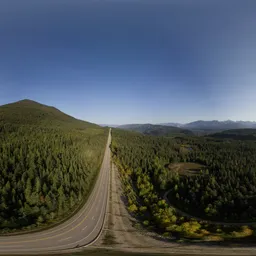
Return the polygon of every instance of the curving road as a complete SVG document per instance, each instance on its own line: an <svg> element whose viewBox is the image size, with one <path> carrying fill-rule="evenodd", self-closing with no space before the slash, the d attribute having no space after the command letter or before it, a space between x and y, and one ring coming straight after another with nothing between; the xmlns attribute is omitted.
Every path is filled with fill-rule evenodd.
<svg viewBox="0 0 256 256"><path fill-rule="evenodd" d="M12 254L21 253L21 254L42 252L59 251L77 248L92 243L97 238L101 231L104 222L107 205L108 197L110 162L110 151L109 147L111 140L111 128L110 130L104 157L97 181L87 202L81 210L75 215L64 223L54 228L36 233L4 237L0 237L0 254Z"/></svg>
<svg viewBox="0 0 256 256"><path fill-rule="evenodd" d="M177 208L173 205L170 202L168 198L168 194L170 193L172 189L171 189L166 192L165 193L163 197L164 199L170 207L172 207L176 212L182 216L193 219L197 221L205 222L206 223L215 225L232 226L247 226L251 225L256 224L256 222L228 222L214 221L201 218L197 217L194 216L181 210Z"/></svg>

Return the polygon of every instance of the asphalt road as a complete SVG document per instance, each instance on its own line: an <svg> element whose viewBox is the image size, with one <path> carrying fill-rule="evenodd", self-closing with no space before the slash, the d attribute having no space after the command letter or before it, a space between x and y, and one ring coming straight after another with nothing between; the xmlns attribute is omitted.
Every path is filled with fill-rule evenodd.
<svg viewBox="0 0 256 256"><path fill-rule="evenodd" d="M10 254L23 253L21 254L32 253L58 251L75 248L89 244L97 238L101 230L104 220L107 205L109 182L110 160L110 151L109 147L111 140L111 134L109 134L104 157L100 172L94 188L87 202L81 210L75 215L64 223L51 229L39 232L27 234L4 237L0 237L0 254Z"/></svg>

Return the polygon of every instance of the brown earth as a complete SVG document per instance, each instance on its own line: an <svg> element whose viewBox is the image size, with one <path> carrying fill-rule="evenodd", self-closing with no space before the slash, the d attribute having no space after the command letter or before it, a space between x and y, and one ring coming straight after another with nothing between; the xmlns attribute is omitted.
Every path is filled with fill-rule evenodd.
<svg viewBox="0 0 256 256"><path fill-rule="evenodd" d="M181 175L195 175L199 173L201 171L199 170L204 170L206 167L204 165L196 163L188 162L184 163L184 162L180 163L173 163L168 166L168 167L170 170L178 172Z"/></svg>

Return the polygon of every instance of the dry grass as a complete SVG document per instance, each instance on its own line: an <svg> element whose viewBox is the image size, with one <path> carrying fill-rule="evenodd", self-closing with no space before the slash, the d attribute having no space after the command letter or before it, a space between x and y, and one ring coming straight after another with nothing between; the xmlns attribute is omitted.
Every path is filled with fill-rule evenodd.
<svg viewBox="0 0 256 256"><path fill-rule="evenodd" d="M174 163L169 165L168 168L173 171L177 172L181 175L195 175L199 174L200 170L203 170L207 167L201 164L188 162L186 163Z"/></svg>

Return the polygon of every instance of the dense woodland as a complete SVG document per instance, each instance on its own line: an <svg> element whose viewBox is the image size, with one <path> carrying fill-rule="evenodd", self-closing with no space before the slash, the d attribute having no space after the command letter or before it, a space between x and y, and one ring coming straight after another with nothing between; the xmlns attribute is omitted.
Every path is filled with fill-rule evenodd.
<svg viewBox="0 0 256 256"><path fill-rule="evenodd" d="M214 138L225 139L242 140L256 140L256 129L235 129L231 130L227 130L225 131L212 134L210 136Z"/></svg>
<svg viewBox="0 0 256 256"><path fill-rule="evenodd" d="M101 164L107 139L108 130L72 118L55 109L29 101L25 101L0 107L0 212L0 228L5 230L16 229L27 227L31 228L44 223L54 222L66 215L84 201L89 193Z"/></svg>
<svg viewBox="0 0 256 256"><path fill-rule="evenodd" d="M180 159L183 161L196 162L206 165L207 169L198 175L192 176L187 175L179 177L178 181L169 178L168 188L174 188L170 194L170 200L177 204L187 211L198 214L214 220L223 220L227 222L245 222L256 221L256 155L256 144L252 141L213 141L205 139L192 139L185 142L192 146L192 150ZM184 143L183 139L177 143Z"/></svg>
<svg viewBox="0 0 256 256"><path fill-rule="evenodd" d="M170 190L169 199L172 205L194 216L198 216L207 219L217 220L225 222L247 222L256 221L256 176L255 172L256 162L256 145L254 141L219 140L203 137L179 137L174 139L161 137L157 137L142 135L137 133L113 129L112 146L112 150L116 163L123 172L126 178L130 177L131 184L137 196L135 200L131 200L129 207L133 211L140 211L138 202L147 207L150 213L149 221L156 223L159 222L158 227L164 226L170 230L175 231L180 231L180 227L184 224L183 220L178 218L174 210L165 206L161 206L165 212L165 216L157 217L159 214L159 204L161 197L166 191ZM201 163L205 167L195 175L182 175L169 169L170 164L185 162ZM131 190L127 184L127 192ZM166 223L163 223L164 218Z"/></svg>

